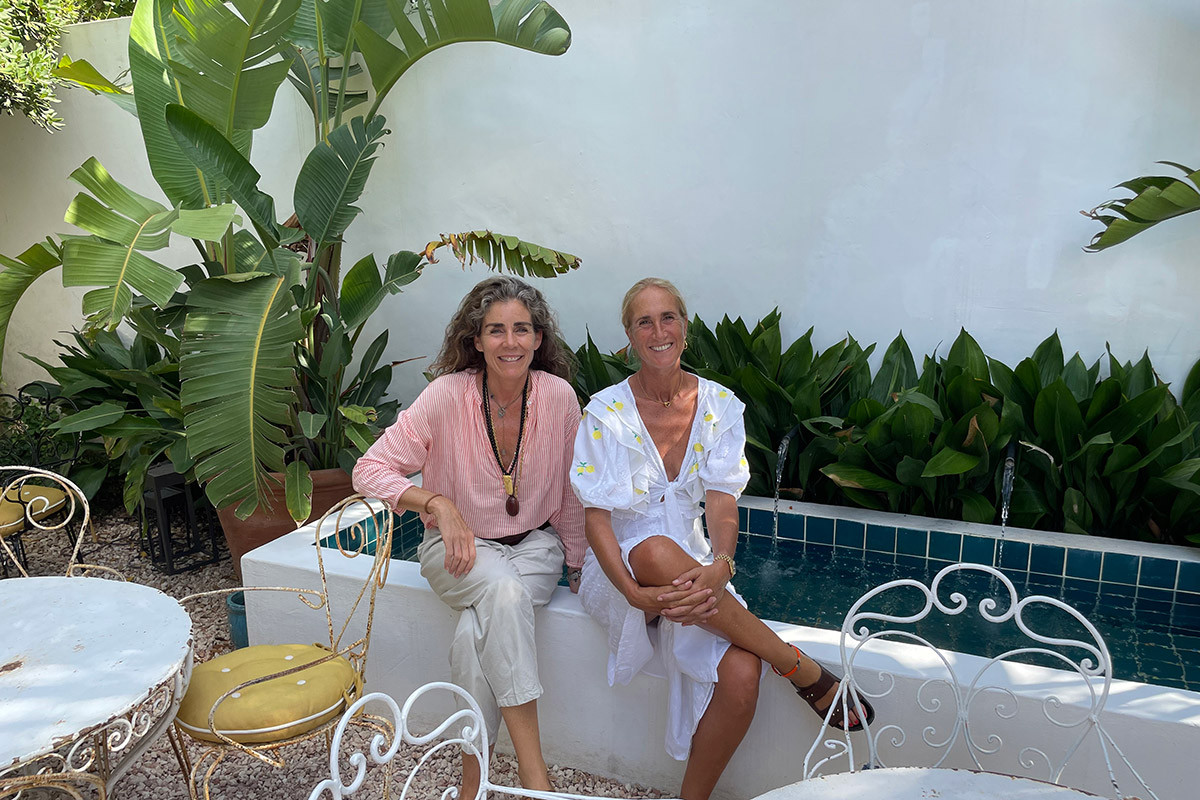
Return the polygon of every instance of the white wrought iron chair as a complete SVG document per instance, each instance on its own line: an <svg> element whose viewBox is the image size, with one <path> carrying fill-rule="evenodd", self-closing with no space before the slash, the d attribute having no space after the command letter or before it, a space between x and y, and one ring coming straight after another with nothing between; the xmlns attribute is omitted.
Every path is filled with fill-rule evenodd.
<svg viewBox="0 0 1200 800"><path fill-rule="evenodd" d="M1112 663L1107 645L1098 630L1073 607L1055 598L1035 594L1020 599L1012 582L1001 571L980 564L958 563L942 568L928 585L913 579L896 580L871 589L854 603L843 621L839 644L844 679L816 740L805 756L805 778L833 771L905 766L962 767L1062 783L1068 763L1088 748L1098 748L1117 799L1124 798L1115 768L1138 783L1150 799L1156 796L1102 724L1112 681ZM945 624L1005 625L1012 627L1027 640L989 659L960 659L931 644L915 626L928 619ZM878 719L860 734L848 734L828 724L838 703L866 719L856 694L872 701ZM1013 662L1053 668L1051 686L1017 690L1008 674ZM898 660L922 664L922 677L907 679L889 671Z"/></svg>
<svg viewBox="0 0 1200 800"><path fill-rule="evenodd" d="M369 765L368 756L360 750L350 753L346 761L354 770L352 775L343 776L341 766L347 724L370 703L386 707L388 717L394 724L391 740L383 734L374 735L369 744L369 760L377 765L389 765L398 755L401 745L421 747L435 743L420 756L405 779L399 800L418 797L454 797L457 790L451 786L430 795L428 788L415 787L418 777L433 757L446 748L458 748L477 759L480 769L480 787L474 798L462 798L458 800L484 800L496 793L540 800L600 800L597 796L533 790L496 784L490 780L489 761L490 745L482 713L474 697L463 688L449 682L432 682L419 688L410 695L402 708L387 693L371 693L360 698L345 712L334 733L329 753L330 777L318 783L309 795L309 800L341 800L354 794L364 786ZM470 708L455 711L431 731L422 734L411 731L409 722L414 706L425 696L437 692L447 692L464 700ZM381 796L388 797L391 788L385 775Z"/></svg>

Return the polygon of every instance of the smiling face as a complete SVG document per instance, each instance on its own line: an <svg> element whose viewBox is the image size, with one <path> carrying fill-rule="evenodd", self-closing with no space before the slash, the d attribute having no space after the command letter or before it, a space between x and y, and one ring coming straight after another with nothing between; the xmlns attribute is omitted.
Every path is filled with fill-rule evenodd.
<svg viewBox="0 0 1200 800"><path fill-rule="evenodd" d="M630 305L630 324L626 332L631 345L644 365L655 367L666 367L679 363L686 335L686 322L677 302L670 292L657 286L649 286L638 293Z"/></svg>
<svg viewBox="0 0 1200 800"><path fill-rule="evenodd" d="M481 332L474 338L475 348L483 355L489 378L516 382L522 381L531 366L534 353L542 343L542 333L535 330L531 315L524 303L518 300L509 300L492 303L488 308L481 325Z"/></svg>

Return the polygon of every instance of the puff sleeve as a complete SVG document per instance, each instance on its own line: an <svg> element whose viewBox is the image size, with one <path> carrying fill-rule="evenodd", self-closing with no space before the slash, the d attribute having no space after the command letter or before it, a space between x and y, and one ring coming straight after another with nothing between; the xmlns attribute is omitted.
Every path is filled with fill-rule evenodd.
<svg viewBox="0 0 1200 800"><path fill-rule="evenodd" d="M704 491L717 491L739 497L749 481L748 463L745 457L746 438L743 415L745 406L727 390L718 388L712 409L707 411L705 420L712 418L705 448L705 457L701 462L698 476Z"/></svg>
<svg viewBox="0 0 1200 800"><path fill-rule="evenodd" d="M633 474L627 449L618 443L617 434L589 404L577 431L570 474L571 486L584 507L600 508L609 511L629 508L634 505L634 489Z"/></svg>

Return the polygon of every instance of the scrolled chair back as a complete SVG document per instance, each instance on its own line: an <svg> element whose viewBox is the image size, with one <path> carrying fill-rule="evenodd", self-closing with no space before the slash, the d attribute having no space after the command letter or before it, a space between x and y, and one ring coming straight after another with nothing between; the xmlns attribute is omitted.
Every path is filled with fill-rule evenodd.
<svg viewBox="0 0 1200 800"><path fill-rule="evenodd" d="M1118 798L1122 796L1116 771L1140 784L1150 798L1156 797L1104 727L1102 717L1112 687L1112 660L1104 638L1088 619L1068 603L1042 594L1020 597L1012 581L999 570L982 564L954 563L940 570L928 585L914 579L894 580L869 590L854 603L843 620L838 646L845 679L815 741L804 758L805 778L836 770L901 766L964 767L1061 783L1069 763L1087 747L1098 747ZM925 635L932 626L985 641L1002 634L1000 652L988 657L963 656L934 646ZM828 725L833 708L855 709L865 719L857 696L871 700L879 717L860 734L849 734Z"/></svg>
<svg viewBox="0 0 1200 800"><path fill-rule="evenodd" d="M71 544L71 552L63 573L69 576L92 576L113 577L124 580L124 575L108 567L79 563L81 545L85 534L91 527L90 508L86 497L78 485L60 474L40 467L20 465L0 465L0 557L7 573L8 564L12 562L22 577L29 577L28 562L24 545L24 536L34 532L44 535L60 532L66 534Z"/></svg>

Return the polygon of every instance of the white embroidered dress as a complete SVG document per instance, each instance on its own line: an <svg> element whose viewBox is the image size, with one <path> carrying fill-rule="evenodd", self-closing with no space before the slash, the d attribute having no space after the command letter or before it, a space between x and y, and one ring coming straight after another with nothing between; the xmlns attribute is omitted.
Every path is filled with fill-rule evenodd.
<svg viewBox="0 0 1200 800"><path fill-rule="evenodd" d="M585 507L608 509L625 568L629 569L629 551L651 536L668 536L702 564L713 563L711 548L703 532L701 503L709 489L739 496L748 481L742 404L729 389L700 377L697 408L680 473L670 482L661 459L639 415L628 380L595 394L588 405L576 436L570 483ZM660 618L654 626L647 625L644 613L630 606L607 578L590 548L585 556L579 597L585 610L607 630L609 646L608 677L610 684L626 684L642 670L667 677L669 690L666 750L677 760L687 759L695 729L712 696L718 665L730 642L697 626L685 626ZM745 605L730 585L726 589Z"/></svg>

